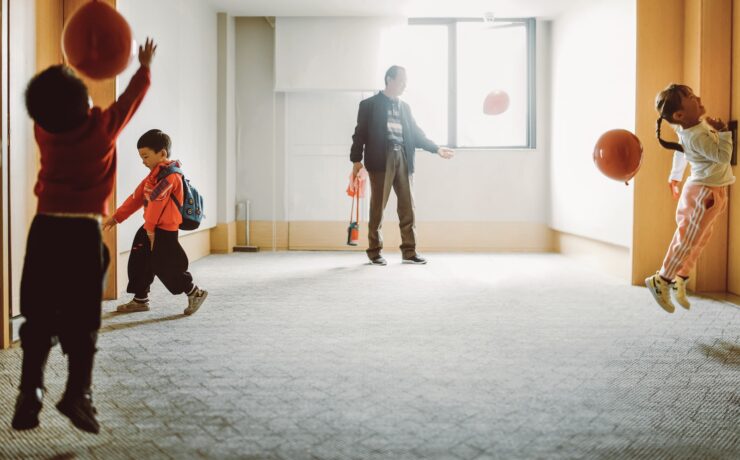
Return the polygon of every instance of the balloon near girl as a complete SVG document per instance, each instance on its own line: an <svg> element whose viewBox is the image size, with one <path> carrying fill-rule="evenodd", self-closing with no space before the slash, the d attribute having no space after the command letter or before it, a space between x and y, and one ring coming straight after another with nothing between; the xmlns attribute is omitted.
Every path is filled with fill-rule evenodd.
<svg viewBox="0 0 740 460"><path fill-rule="evenodd" d="M599 137L594 148L593 155L593 160L597 167L603 174L612 179L628 184L628 181L634 177L640 168L642 159L642 145L639 139L632 132L622 129L614 129L606 132Z"/></svg>

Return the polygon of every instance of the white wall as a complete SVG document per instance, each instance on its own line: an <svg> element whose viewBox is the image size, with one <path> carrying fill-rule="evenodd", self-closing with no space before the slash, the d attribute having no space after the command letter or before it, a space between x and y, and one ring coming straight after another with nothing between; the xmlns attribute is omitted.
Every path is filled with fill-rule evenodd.
<svg viewBox="0 0 740 460"><path fill-rule="evenodd" d="M371 90L376 87L376 75L386 70L388 62L396 62L399 50L403 49L403 31L408 21L401 17L277 17L275 23L275 87L278 92L330 90L357 91Z"/></svg>
<svg viewBox="0 0 740 460"><path fill-rule="evenodd" d="M599 136L607 130L620 128L635 131L636 16L634 0L595 0L584 4L554 21L552 39L552 72L551 193L552 205L551 226L557 230L630 248L632 239L633 186L611 180L600 174L593 163L592 154L594 145Z"/></svg>
<svg viewBox="0 0 740 460"><path fill-rule="evenodd" d="M26 85L36 72L35 28L35 3L24 0L9 0L9 101L9 117L10 209L11 269L12 314L20 314L19 308L20 284L28 230L35 213L37 200L33 192L36 178L37 164L37 150L33 134L33 124L27 114L24 96Z"/></svg>
<svg viewBox="0 0 740 460"><path fill-rule="evenodd" d="M264 18L236 18L236 103L237 125L237 171L236 200L240 201L251 200L252 220L285 220L285 168L283 131L284 119L283 111L284 99L282 93L274 93L274 30Z"/></svg>
<svg viewBox="0 0 740 460"><path fill-rule="evenodd" d="M218 13L218 20L218 223L234 222L235 218L236 174L236 142L235 119L235 41L234 18L229 16L225 13Z"/></svg>
<svg viewBox="0 0 740 460"><path fill-rule="evenodd" d="M237 197L248 196L255 202L253 219L272 219L272 211L269 206L275 182L278 220L284 220L341 221L348 219L350 201L344 192L351 167L349 152L360 100L373 93L328 91L320 92L293 92L284 94L285 102L277 106L285 110L284 137L278 132L278 156L281 156L280 139L285 143L285 165L281 171L278 157L277 175L273 183L270 150L272 133L270 88L272 75L272 30L260 19L239 18L237 22L237 93L242 92L236 103L240 137ZM547 158L545 145L547 98L546 74L538 71L538 148L533 150L497 151L461 150L453 160L447 161L423 151L418 151L415 181L417 221L519 222L546 224L549 210L547 195L549 190ZM547 68L547 24L538 24L538 69ZM386 219L397 220L393 197L386 209ZM383 74L373 76L373 81L382 82ZM287 179L283 188L280 183L281 173Z"/></svg>
<svg viewBox="0 0 740 460"><path fill-rule="evenodd" d="M152 85L138 112L120 137L118 145L118 169L117 198L119 205L128 197L149 171L141 163L136 147L138 137L149 129L158 128L171 135L173 146L172 158L181 160L185 174L204 197L206 219L198 231L214 227L218 217L217 169L218 159L217 124L217 13L209 3L197 0L118 0L118 9L128 20L138 43L143 43L147 36L153 37L158 45L157 53L152 66ZM128 251L136 231L143 222L141 211L119 226L118 241L120 252ZM123 90L138 66L138 61L118 77L119 93Z"/></svg>

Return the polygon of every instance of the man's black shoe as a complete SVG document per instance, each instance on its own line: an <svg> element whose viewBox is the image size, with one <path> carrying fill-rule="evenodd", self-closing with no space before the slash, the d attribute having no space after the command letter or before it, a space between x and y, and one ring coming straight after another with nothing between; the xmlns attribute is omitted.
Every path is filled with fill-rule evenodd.
<svg viewBox="0 0 740 460"><path fill-rule="evenodd" d="M402 262L404 264L426 264L427 260L417 255L412 256L414 257L408 258L404 258Z"/></svg>
<svg viewBox="0 0 740 460"><path fill-rule="evenodd" d="M14 416L12 422L13 429L18 430L26 430L36 428L39 424L39 420L38 416L42 408L43 391L40 387L32 390L27 390L21 391L17 398Z"/></svg>
<svg viewBox="0 0 740 460"><path fill-rule="evenodd" d="M373 266L374 265L384 266L387 265L387 261L381 256L379 255L369 260Z"/></svg>
<svg viewBox="0 0 740 460"><path fill-rule="evenodd" d="M95 416L98 413L92 403L92 398L91 394L87 393L82 395L74 397L69 397L65 395L56 406L61 413L70 419L74 426L86 432L97 434L99 433L100 428Z"/></svg>

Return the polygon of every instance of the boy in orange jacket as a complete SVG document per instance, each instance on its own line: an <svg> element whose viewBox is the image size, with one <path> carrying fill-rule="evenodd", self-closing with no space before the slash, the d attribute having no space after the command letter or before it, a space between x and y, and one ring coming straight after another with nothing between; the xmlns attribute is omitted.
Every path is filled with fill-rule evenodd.
<svg viewBox="0 0 740 460"><path fill-rule="evenodd" d="M167 168L180 166L178 161L170 160L171 141L168 135L157 129L152 129L139 138L137 145L141 159L150 172L133 193L103 224L104 229L108 229L124 221L144 205L144 224L135 235L128 263L128 283L127 292L134 294L134 299L117 307L117 312L127 312L149 311L148 293L155 276L159 278L168 290L175 295L185 293L188 298L188 306L184 311L184 315L191 315L199 309L208 294L206 290L200 289L193 283L192 275L188 272L188 259L178 240L178 230L183 218L177 203L183 203L183 184L181 175L177 173L167 173Z"/></svg>

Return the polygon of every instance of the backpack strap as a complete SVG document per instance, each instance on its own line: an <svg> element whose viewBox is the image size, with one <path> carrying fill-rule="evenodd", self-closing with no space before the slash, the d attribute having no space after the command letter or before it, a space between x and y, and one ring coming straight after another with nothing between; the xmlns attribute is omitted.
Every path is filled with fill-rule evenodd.
<svg viewBox="0 0 740 460"><path fill-rule="evenodd" d="M181 174L179 175L184 176L184 172L179 167L175 166L167 166L166 168L162 168L158 174L158 180L161 180L160 181L166 177L174 173Z"/></svg>
<svg viewBox="0 0 740 460"><path fill-rule="evenodd" d="M180 167L174 166L170 166L161 169L157 177L159 182L171 174L179 174L181 177L183 188L185 187L185 180L184 173ZM178 209L181 209L182 207L176 197L170 192L170 196L176 205Z"/></svg>

